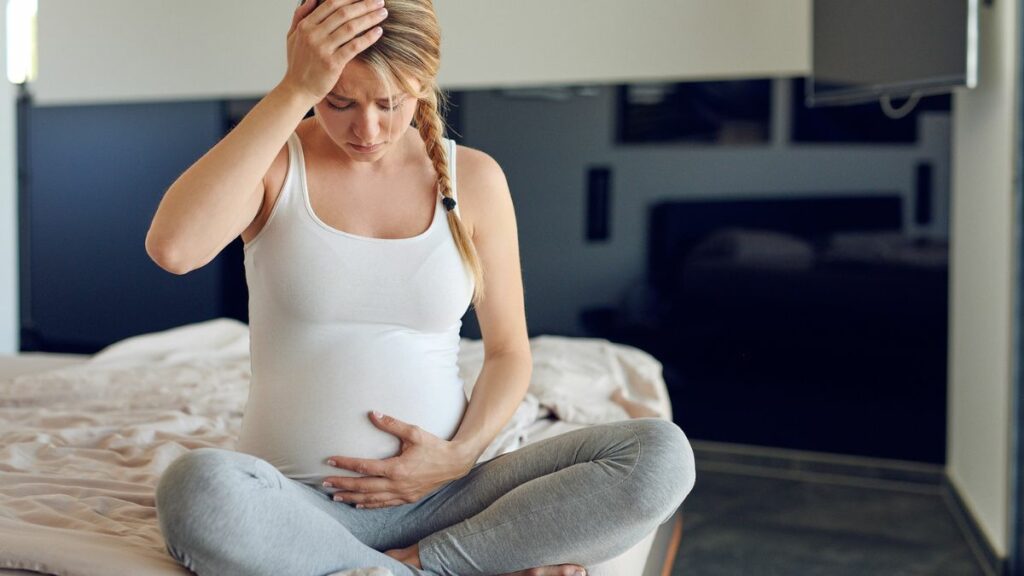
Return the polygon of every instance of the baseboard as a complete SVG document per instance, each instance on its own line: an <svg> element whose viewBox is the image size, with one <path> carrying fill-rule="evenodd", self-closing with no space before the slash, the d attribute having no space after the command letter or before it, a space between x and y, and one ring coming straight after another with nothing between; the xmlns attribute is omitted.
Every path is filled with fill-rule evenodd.
<svg viewBox="0 0 1024 576"><path fill-rule="evenodd" d="M730 473L872 487L930 493L935 494L940 491L945 477L944 467L936 464L913 462L748 445L692 440L691 444L694 450L698 473L702 470Z"/></svg>
<svg viewBox="0 0 1024 576"><path fill-rule="evenodd" d="M999 556L985 535L974 515L966 505L957 487L951 482L947 475L943 484L943 496L950 511L979 563L985 572L986 576L1008 576L1008 562Z"/></svg>

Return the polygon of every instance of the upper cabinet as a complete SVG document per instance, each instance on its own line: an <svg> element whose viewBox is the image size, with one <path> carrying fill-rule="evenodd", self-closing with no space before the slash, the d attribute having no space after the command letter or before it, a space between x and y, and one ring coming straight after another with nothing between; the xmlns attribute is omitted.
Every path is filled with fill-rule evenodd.
<svg viewBox="0 0 1024 576"><path fill-rule="evenodd" d="M442 67L438 81L444 89L460 89L568 84L600 84L650 80L697 80L805 76L810 72L811 0L652 0L641 2L594 0L434 0L442 28ZM50 0L38 3L39 76L30 89L39 105L238 98L264 94L280 81L286 69L286 35L296 2L276 0L89 0Z"/></svg>
<svg viewBox="0 0 1024 576"><path fill-rule="evenodd" d="M615 0L437 0L435 4L443 29L441 84L450 88L498 87L577 83L615 83L648 80L724 79L806 75L810 69L811 0L649 0L634 2Z"/></svg>

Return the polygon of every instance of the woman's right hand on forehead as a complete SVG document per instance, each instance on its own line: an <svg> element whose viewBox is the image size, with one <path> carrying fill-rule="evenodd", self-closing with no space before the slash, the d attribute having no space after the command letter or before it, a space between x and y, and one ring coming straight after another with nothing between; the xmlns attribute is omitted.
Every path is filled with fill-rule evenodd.
<svg viewBox="0 0 1024 576"><path fill-rule="evenodd" d="M382 31L378 25L387 16L381 0L304 0L295 11L287 37L287 51L288 67L283 82L308 95L316 103L323 99L335 86L345 67L358 53L364 50L380 38Z"/></svg>

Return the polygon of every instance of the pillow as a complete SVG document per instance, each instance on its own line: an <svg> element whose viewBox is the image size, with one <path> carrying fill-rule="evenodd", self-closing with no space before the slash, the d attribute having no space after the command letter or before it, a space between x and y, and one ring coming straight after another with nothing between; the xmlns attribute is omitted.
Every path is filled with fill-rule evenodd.
<svg viewBox="0 0 1024 576"><path fill-rule="evenodd" d="M828 244L820 257L823 262L875 264L879 263L923 267L948 267L948 243L912 238L900 232L854 232L852 233L838 233L831 236Z"/></svg>
<svg viewBox="0 0 1024 576"><path fill-rule="evenodd" d="M694 247L687 256L687 263L704 262L726 263L737 265L794 268L804 269L812 266L815 259L815 248L808 242L790 234L769 230L734 228L726 228L712 233Z"/></svg>

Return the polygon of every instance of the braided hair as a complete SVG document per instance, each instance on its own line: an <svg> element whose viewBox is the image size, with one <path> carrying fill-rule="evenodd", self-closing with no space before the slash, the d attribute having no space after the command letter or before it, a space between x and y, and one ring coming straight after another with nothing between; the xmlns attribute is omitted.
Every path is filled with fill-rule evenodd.
<svg viewBox="0 0 1024 576"><path fill-rule="evenodd" d="M392 87L396 80L408 94L416 94L418 100L413 122L423 141L437 176L438 189L445 207L450 229L461 257L474 280L473 306L478 306L484 295L483 269L469 231L454 208L455 200L452 196L452 185L447 148L442 141L445 133L444 113L449 105L446 95L437 84L436 79L440 64L440 29L431 0L387 0L388 17L379 24L384 30L383 35L366 49L356 55L356 59L366 64L388 88L389 95L395 92ZM414 90L410 79L418 80L421 88L419 92Z"/></svg>

